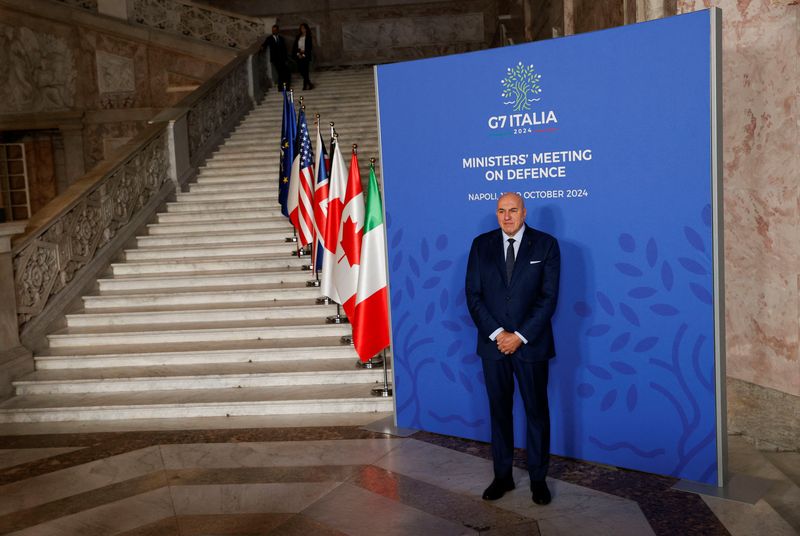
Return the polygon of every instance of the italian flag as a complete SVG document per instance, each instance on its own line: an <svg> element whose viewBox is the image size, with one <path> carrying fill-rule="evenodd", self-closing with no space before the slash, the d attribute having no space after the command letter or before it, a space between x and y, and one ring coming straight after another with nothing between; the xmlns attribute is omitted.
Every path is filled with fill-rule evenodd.
<svg viewBox="0 0 800 536"><path fill-rule="evenodd" d="M382 203L373 165L371 165L362 240L360 264L354 316L350 318L353 330L353 343L361 361L367 361L390 344L387 290L387 276L385 232Z"/></svg>

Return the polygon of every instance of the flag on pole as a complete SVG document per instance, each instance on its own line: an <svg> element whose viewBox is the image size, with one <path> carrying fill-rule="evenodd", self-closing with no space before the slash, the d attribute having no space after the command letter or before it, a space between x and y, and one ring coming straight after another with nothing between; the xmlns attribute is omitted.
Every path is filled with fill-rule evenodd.
<svg viewBox="0 0 800 536"><path fill-rule="evenodd" d="M331 151L331 167L327 208L327 218L325 223L322 277L320 289L322 296L327 296L337 303L343 303L336 288L334 277L341 224L341 219L347 187L347 169L338 144L333 144Z"/></svg>
<svg viewBox="0 0 800 536"><path fill-rule="evenodd" d="M336 253L336 263L334 267L334 280L338 294L341 299L341 305L351 322L354 317L359 268L361 260L361 249L365 208L358 161L356 151L354 146L348 177L343 209L341 215L341 222Z"/></svg>
<svg viewBox="0 0 800 536"><path fill-rule="evenodd" d="M289 186L291 168L294 160L294 149L296 133L296 122L294 106L290 91L284 89L283 96L283 112L281 136L280 159L280 172L279 181L278 200L281 206L281 211L283 215L288 217L287 199Z"/></svg>
<svg viewBox="0 0 800 536"><path fill-rule="evenodd" d="M375 174L374 164L371 164L361 250L361 261L358 273L358 282L354 316L350 318L353 331L353 343L361 361L367 361L390 344L387 290L387 276L385 230L383 222L383 211L381 198Z"/></svg>
<svg viewBox="0 0 800 536"><path fill-rule="evenodd" d="M304 111L301 109L298 119L298 129L295 150L295 158L292 165L287 198L287 206L290 219L297 231L299 246L304 247L313 241L313 209L314 157Z"/></svg>
<svg viewBox="0 0 800 536"><path fill-rule="evenodd" d="M326 225L328 208L329 186L328 171L329 161L322 138L320 130L319 120L317 121L316 144L316 152L317 158L314 171L314 175L316 179L314 190L313 208L314 216L314 229L316 238L314 270L320 270L322 267L324 240Z"/></svg>

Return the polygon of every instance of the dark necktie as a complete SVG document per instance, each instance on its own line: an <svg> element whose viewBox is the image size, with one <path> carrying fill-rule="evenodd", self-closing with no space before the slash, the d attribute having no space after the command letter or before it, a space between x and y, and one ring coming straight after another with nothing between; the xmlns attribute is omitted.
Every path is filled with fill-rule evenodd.
<svg viewBox="0 0 800 536"><path fill-rule="evenodd" d="M513 271L515 261L514 246L515 239L509 237L508 241L508 246L506 254L506 266L507 282L510 283Z"/></svg>

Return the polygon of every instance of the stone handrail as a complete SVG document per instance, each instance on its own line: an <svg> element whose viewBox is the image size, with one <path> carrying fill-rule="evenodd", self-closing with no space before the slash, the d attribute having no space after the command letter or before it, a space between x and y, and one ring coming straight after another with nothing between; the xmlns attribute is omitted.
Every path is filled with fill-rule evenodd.
<svg viewBox="0 0 800 536"><path fill-rule="evenodd" d="M96 13L103 13L125 19L129 22L201 40L222 46L243 49L261 37L268 34L272 21L238 14L193 2L189 0L126 0L121 4L116 0L106 10L104 0L57 0L67 5Z"/></svg>
<svg viewBox="0 0 800 536"><path fill-rule="evenodd" d="M70 302L80 296L112 258L170 195L196 173L196 169L249 109L262 97L266 89L265 70L265 53L259 40L177 105L159 114L148 128L47 205L31 219L25 233L13 242L11 253L13 265L16 312L20 341L30 348L47 332L48 326L62 315Z"/></svg>

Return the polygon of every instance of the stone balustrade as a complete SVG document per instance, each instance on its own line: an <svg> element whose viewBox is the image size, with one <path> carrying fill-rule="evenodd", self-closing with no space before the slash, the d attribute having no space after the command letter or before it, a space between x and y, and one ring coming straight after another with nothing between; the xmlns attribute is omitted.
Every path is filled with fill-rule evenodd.
<svg viewBox="0 0 800 536"><path fill-rule="evenodd" d="M129 22L168 32L198 39L222 46L244 49L257 40L269 34L273 19L268 20L245 16L184 0L57 0L72 7L125 19Z"/></svg>
<svg viewBox="0 0 800 536"><path fill-rule="evenodd" d="M18 357L20 347L35 350L72 302L80 297L110 261L151 217L165 200L196 174L197 168L266 91L268 82L265 78L266 53L259 40L172 109L165 110L151 121L151 126L107 160L98 165L40 211L28 222L27 229L2 254L8 274L0 280L0 295L6 298L0 305L3 326L10 334L0 350L0 397L10 392L10 382L16 374L10 374L4 364ZM5 237L22 232L22 227L3 229Z"/></svg>

